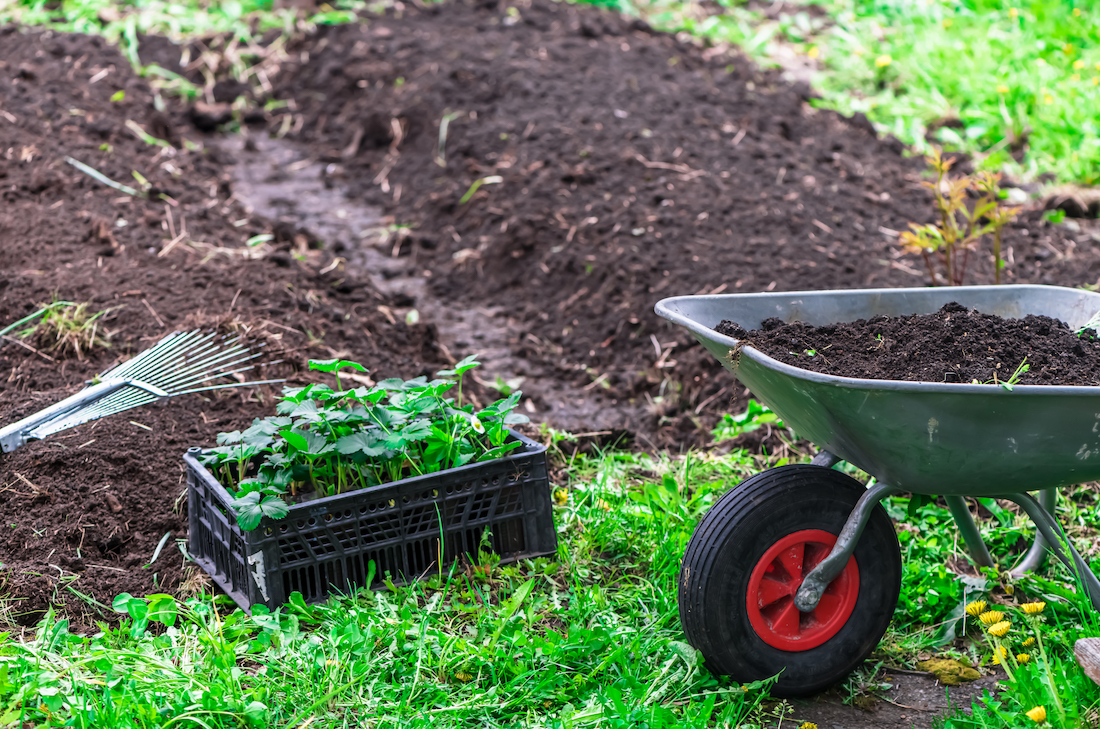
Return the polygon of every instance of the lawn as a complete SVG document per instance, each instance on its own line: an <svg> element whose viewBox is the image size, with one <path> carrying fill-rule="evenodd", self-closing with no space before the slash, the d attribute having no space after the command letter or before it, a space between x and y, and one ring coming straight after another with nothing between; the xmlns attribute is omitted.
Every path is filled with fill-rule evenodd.
<svg viewBox="0 0 1100 729"><path fill-rule="evenodd" d="M1100 105L1100 9L1093 4L1055 0L814 0L784 4L778 8L721 0L716 5L660 2L631 4L624 0L628 12L641 13L659 27L686 31L714 41L737 44L763 63L812 67L817 106L866 115L881 133L891 133L918 152L925 152L933 144L972 155L980 167L1005 172L1024 183L1051 179L1091 186L1100 180L1100 129L1092 111Z"/></svg>

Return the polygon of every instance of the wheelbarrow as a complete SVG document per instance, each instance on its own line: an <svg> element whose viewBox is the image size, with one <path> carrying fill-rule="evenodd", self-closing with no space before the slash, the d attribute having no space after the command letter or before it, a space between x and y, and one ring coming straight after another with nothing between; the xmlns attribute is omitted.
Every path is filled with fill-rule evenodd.
<svg viewBox="0 0 1100 729"><path fill-rule="evenodd" d="M748 478L721 497L699 523L687 547L679 578L678 603L684 632L712 670L745 683L780 674L773 692L780 697L812 694L842 679L874 650L887 629L900 593L901 555L894 528L879 501L902 492L944 497L975 565L995 566L969 512L965 497L991 497L1016 502L1037 526L1034 544L1013 571L1018 574L1037 568L1048 550L1079 575L1094 608L1100 611L1100 583L1052 518L1058 487L1100 479L1100 387L976 384L858 379L810 372L776 360L714 329L724 319L752 330L769 317L821 326L872 317L931 313L953 301L983 313L1012 318L1033 314L1058 318L1077 330L1100 312L1100 294L1052 286L985 286L772 293L671 297L658 303L655 312L687 329L788 426L821 449L809 464L777 467ZM870 488L831 468L845 460L875 478Z"/></svg>

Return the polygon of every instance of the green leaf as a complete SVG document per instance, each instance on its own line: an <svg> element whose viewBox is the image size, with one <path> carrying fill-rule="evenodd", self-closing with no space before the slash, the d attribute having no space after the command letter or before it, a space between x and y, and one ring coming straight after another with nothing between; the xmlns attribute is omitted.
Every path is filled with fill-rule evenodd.
<svg viewBox="0 0 1100 729"><path fill-rule="evenodd" d="M478 458L478 462L493 460L506 456L507 454L521 445L521 441L513 441L497 447L485 452Z"/></svg>
<svg viewBox="0 0 1100 729"><path fill-rule="evenodd" d="M218 444L225 445L229 445L239 443L242 438L242 433L239 431L234 431L230 432L218 433L216 440Z"/></svg>
<svg viewBox="0 0 1100 729"><path fill-rule="evenodd" d="M470 355L455 365L453 369L437 371L436 376L444 378L451 378L456 377L477 366L481 363L476 360L477 355Z"/></svg>
<svg viewBox="0 0 1100 729"><path fill-rule="evenodd" d="M387 449L385 445L381 443L378 437L366 431L361 431L339 438L336 442L335 447L338 452L345 455L351 455L357 453L361 453L369 457L381 456Z"/></svg>
<svg viewBox="0 0 1100 729"><path fill-rule="evenodd" d="M249 723L254 726L267 726L267 721L268 707L263 703L255 699L245 707L244 714Z"/></svg>
<svg viewBox="0 0 1100 729"><path fill-rule="evenodd" d="M300 418L308 422L320 422L322 419L322 415L316 404L312 399L304 402L299 403L295 409L289 413L291 418Z"/></svg>
<svg viewBox="0 0 1100 729"><path fill-rule="evenodd" d="M390 450L400 450L409 444L424 440L430 436L432 427L429 421L421 419L412 421L404 426L401 430L381 436L381 440Z"/></svg>
<svg viewBox="0 0 1100 729"><path fill-rule="evenodd" d="M177 605L175 599L170 595L162 594L146 596L149 600L148 613L148 620L162 623L167 626L171 627L175 623L177 616Z"/></svg>
<svg viewBox="0 0 1100 729"><path fill-rule="evenodd" d="M239 527L247 532L256 528L264 516L274 519L281 519L289 513L289 507L281 498L263 495L257 492L252 492L230 502L230 506L237 511L237 519Z"/></svg>
<svg viewBox="0 0 1100 729"><path fill-rule="evenodd" d="M369 371L360 364L352 361L336 359L329 359L327 360L310 360L308 362L310 369L326 372L334 372L344 368L350 368L365 372Z"/></svg>
<svg viewBox="0 0 1100 729"><path fill-rule="evenodd" d="M923 494L913 494L910 499L910 501L907 509L907 513L910 518L915 518L918 514L918 510L924 506L933 502L935 497Z"/></svg>
<svg viewBox="0 0 1100 729"><path fill-rule="evenodd" d="M309 443L302 432L287 429L279 432L285 441L298 451L305 452L309 450Z"/></svg>
<svg viewBox="0 0 1100 729"><path fill-rule="evenodd" d="M110 102L122 102L125 98L125 90L119 90L113 94L110 98Z"/></svg>

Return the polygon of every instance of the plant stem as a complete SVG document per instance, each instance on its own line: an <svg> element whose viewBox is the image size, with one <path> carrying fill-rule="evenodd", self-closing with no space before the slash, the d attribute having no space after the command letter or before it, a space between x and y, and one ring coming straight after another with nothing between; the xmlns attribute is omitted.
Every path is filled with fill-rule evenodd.
<svg viewBox="0 0 1100 729"><path fill-rule="evenodd" d="M931 258L927 250L922 250L921 253L930 277L930 279L932 286L937 286L937 278Z"/></svg>
<svg viewBox="0 0 1100 729"><path fill-rule="evenodd" d="M1057 709L1062 724L1065 725L1065 712L1058 697L1058 692L1053 682L1053 678L1051 674L1051 667L1046 654L1041 632L1038 628L1037 621L1029 619L1032 625L1033 631L1036 637L1040 655L1044 665L1044 675L1047 684L1050 689L1052 699Z"/></svg>
<svg viewBox="0 0 1100 729"><path fill-rule="evenodd" d="M1000 226L994 228L993 246L993 250L995 265L995 284L1001 284L1001 270L1002 266L1001 257L1001 252L1002 230Z"/></svg>

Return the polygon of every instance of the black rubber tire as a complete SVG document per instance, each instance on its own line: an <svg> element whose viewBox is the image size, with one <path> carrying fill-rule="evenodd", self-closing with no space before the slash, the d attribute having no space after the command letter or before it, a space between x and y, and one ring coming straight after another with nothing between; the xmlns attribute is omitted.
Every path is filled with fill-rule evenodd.
<svg viewBox="0 0 1100 729"><path fill-rule="evenodd" d="M781 698L811 695L843 679L874 650L888 627L899 597L902 568L900 550L892 523L881 505L875 508L854 553L860 578L855 608L838 632L821 646L801 651L784 651L764 643L750 624L746 606L750 574L768 549L785 536L805 529L820 529L837 536L865 487L838 471L810 465L777 467L748 478L720 498L699 523L688 545L679 577L678 599L681 622L689 642L704 655L707 668L744 684L781 674L771 693Z"/></svg>

